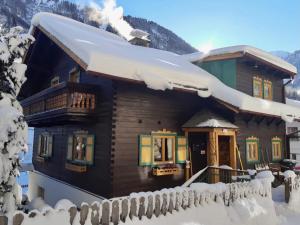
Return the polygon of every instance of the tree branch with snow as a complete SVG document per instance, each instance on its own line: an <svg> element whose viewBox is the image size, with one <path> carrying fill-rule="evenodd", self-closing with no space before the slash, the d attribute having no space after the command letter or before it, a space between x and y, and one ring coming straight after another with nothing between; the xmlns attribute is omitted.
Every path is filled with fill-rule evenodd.
<svg viewBox="0 0 300 225"><path fill-rule="evenodd" d="M1 31L0 35L0 122L1 126L0 133L0 213L12 213L21 201L21 188L17 183L16 178L19 173L18 169L19 165L19 154L23 151L27 151L27 125L24 119L22 107L17 100L17 96L22 86L26 79L25 77L26 65L22 63L22 58L32 42L35 40L31 35L21 33L24 30L20 27L16 27L6 31Z"/></svg>

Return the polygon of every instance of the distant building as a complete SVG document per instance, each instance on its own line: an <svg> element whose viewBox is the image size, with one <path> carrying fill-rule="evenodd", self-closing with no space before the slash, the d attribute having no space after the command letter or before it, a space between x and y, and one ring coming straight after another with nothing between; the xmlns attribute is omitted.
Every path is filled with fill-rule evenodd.
<svg viewBox="0 0 300 225"><path fill-rule="evenodd" d="M228 165L233 168L253 168L258 163L278 162L286 156L285 121L300 119L300 110L285 104L282 79L293 77L297 72L296 68L288 63L261 50L248 46L238 46L215 50L206 55L196 54L181 56L169 52L132 45L117 36L64 17L45 13L41 13L34 18L31 31L36 40L26 55L25 62L28 66L27 80L22 89L20 96L27 122L35 128L33 148L33 163L36 171L32 176L32 197L39 196L53 200L56 196L67 197L71 194L79 201L82 193L106 197L124 196L132 192L154 190L181 185L185 179L184 173L187 160L191 160L193 174L209 165Z"/></svg>
<svg viewBox="0 0 300 225"><path fill-rule="evenodd" d="M300 122L296 121L294 121L290 123L286 123L286 127L287 137L289 141L289 158L300 161ZM286 102L286 104L296 107L300 108L300 102L296 100L288 99L287 97Z"/></svg>

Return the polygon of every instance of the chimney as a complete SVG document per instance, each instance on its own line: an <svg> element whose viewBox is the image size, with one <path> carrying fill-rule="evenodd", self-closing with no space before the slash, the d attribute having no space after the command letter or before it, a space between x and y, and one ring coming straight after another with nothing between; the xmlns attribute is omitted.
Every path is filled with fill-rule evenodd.
<svg viewBox="0 0 300 225"><path fill-rule="evenodd" d="M139 29L133 29L130 33L130 34L133 38L128 41L131 43L131 44L145 47L149 47L150 43L149 34L146 32Z"/></svg>

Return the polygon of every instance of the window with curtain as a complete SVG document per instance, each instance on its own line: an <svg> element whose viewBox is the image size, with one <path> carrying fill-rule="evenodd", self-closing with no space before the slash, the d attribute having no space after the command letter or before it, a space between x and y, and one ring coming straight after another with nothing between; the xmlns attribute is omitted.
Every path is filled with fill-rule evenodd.
<svg viewBox="0 0 300 225"><path fill-rule="evenodd" d="M246 156L247 162L251 163L252 162L258 162L259 160L259 139L257 137L251 136L253 137L248 137L246 140Z"/></svg>

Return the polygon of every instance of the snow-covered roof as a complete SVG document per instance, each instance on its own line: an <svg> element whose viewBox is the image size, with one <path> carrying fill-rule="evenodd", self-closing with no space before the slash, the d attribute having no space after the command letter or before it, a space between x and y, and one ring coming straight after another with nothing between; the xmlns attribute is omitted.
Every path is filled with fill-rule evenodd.
<svg viewBox="0 0 300 225"><path fill-rule="evenodd" d="M280 58L272 54L252 46L244 45L239 45L237 46L233 46L215 49L212 50L205 54L201 52L197 52L189 54L184 55L182 56L191 62L202 61L204 61L210 57L224 55L224 56L236 53L240 53L243 55L247 55L247 54L267 63L269 63L288 72L289 73L293 74L297 74L297 68L291 64Z"/></svg>
<svg viewBox="0 0 300 225"><path fill-rule="evenodd" d="M185 128L231 128L235 129L239 127L236 126L232 123L226 120L219 115L207 110L203 110L198 112L189 119L182 127Z"/></svg>
<svg viewBox="0 0 300 225"><path fill-rule="evenodd" d="M227 86L214 76L189 62L179 55L169 52L155 49L132 45L118 36L105 31L76 21L65 17L48 13L37 13L32 21L31 33L36 26L43 31L46 35L58 44L77 62L88 72L93 72L100 75L104 74L108 77L127 80L144 82L150 88L157 90L161 90L178 88L197 92L200 97L207 97L212 96L234 106L243 111L261 113L280 117L286 120L300 119L300 109L280 103L257 98L248 95L231 88Z"/></svg>

